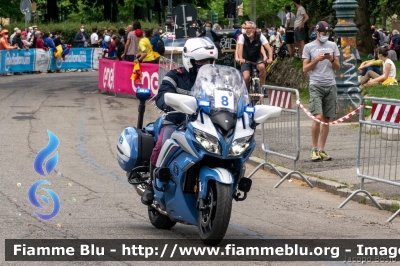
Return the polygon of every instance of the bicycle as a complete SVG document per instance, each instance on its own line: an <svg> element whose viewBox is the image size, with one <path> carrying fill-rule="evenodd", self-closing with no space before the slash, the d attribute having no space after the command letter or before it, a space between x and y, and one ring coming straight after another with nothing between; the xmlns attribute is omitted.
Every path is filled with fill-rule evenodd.
<svg viewBox="0 0 400 266"><path fill-rule="evenodd" d="M245 64L250 64L251 66L249 86L249 94L252 106L253 105L254 106L258 104L261 104L263 96L265 95L261 94L260 93L260 82L259 73L257 69L257 62L253 62L249 61L246 60Z"/></svg>
<svg viewBox="0 0 400 266"><path fill-rule="evenodd" d="M273 69L277 63L278 62L278 58L282 56L279 55L279 48L276 48L276 46L273 46L273 59L272 63L267 65L266 68L266 78L272 73ZM281 59L283 59L282 57Z"/></svg>

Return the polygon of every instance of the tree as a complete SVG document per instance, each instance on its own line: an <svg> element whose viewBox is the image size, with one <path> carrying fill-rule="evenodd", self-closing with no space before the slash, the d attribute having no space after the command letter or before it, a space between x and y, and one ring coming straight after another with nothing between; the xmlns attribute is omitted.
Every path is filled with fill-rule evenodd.
<svg viewBox="0 0 400 266"><path fill-rule="evenodd" d="M369 12L369 1L367 0L358 0L358 4L359 6L356 10L355 23L357 27L359 30L357 34L357 47L360 52L367 53L373 53L374 47L374 42L372 38L372 33L370 27L371 26L370 21L370 16L368 16Z"/></svg>
<svg viewBox="0 0 400 266"><path fill-rule="evenodd" d="M0 19L0 24L2 23L2 19L6 18L10 18L14 19L18 21L22 21L24 20L24 16L21 12L19 7L20 3L19 1L15 0L0 0Z"/></svg>
<svg viewBox="0 0 400 266"><path fill-rule="evenodd" d="M59 22L58 2L58 1L59 0L47 0L47 13L44 17L46 22Z"/></svg>

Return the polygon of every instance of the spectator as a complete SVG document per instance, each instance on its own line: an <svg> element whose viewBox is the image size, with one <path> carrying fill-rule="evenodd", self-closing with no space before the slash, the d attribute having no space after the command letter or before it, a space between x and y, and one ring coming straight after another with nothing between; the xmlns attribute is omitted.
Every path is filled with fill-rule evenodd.
<svg viewBox="0 0 400 266"><path fill-rule="evenodd" d="M294 36L296 41L298 45L299 53L299 57L301 60L302 56L303 50L305 43L306 35L308 34L305 30L305 25L309 18L304 7L300 4L300 0L293 0L293 2L297 10L296 16L294 24Z"/></svg>
<svg viewBox="0 0 400 266"><path fill-rule="evenodd" d="M45 32L43 36L43 41L46 46L50 49L51 49L53 50L49 50L53 53L55 52L56 48L56 47L53 40L50 38L50 34L49 32Z"/></svg>
<svg viewBox="0 0 400 266"><path fill-rule="evenodd" d="M150 43L150 39L152 36L152 29L145 29L145 35L143 38L143 32L139 29L138 28L135 32L136 35L139 40L139 52L136 56L136 60L134 60L138 62L149 63L158 63L159 55L158 53L154 53L154 52Z"/></svg>
<svg viewBox="0 0 400 266"><path fill-rule="evenodd" d="M141 26L139 21L135 21L133 25L129 25L127 29L128 34L125 46L124 52L121 56L121 58L132 63L135 59L136 54L138 54L139 50L138 51L139 41L135 33L136 29L141 29Z"/></svg>
<svg viewBox="0 0 400 266"><path fill-rule="evenodd" d="M218 50L218 54L220 58L222 55L222 53L220 45L220 39L216 33L212 30L211 29L212 25L210 22L206 22L205 25L204 31L201 33L199 37L206 37L210 39L215 45Z"/></svg>
<svg viewBox="0 0 400 266"><path fill-rule="evenodd" d="M385 31L383 33L384 37L383 38L383 46L387 46L387 47L389 46L391 37L389 33Z"/></svg>
<svg viewBox="0 0 400 266"><path fill-rule="evenodd" d="M27 39L27 35L28 35L26 31L22 31L24 32L21 32L21 39L23 44L23 48L25 48L27 50L31 47L32 43L33 42L29 42Z"/></svg>
<svg viewBox="0 0 400 266"><path fill-rule="evenodd" d="M36 48L45 50L46 52L48 49L44 44L42 37L42 33L40 31L36 31L35 35L36 39Z"/></svg>
<svg viewBox="0 0 400 266"><path fill-rule="evenodd" d="M378 49L377 47L374 51L375 58L373 59L362 62L359 68L358 68L361 77L366 75L365 74L369 71L373 71L379 75L382 75L382 73L381 69L383 61L378 58Z"/></svg>
<svg viewBox="0 0 400 266"><path fill-rule="evenodd" d="M10 36L9 40L11 43L14 38L17 32L18 30L19 32L19 28L15 27L17 28L14 28L14 31L12 35ZM12 42L11 45L13 45Z"/></svg>
<svg viewBox="0 0 400 266"><path fill-rule="evenodd" d="M9 33L7 29L3 29L1 32L0 45L0 50L8 50L21 49L16 45L12 45L14 46L9 45L8 38L8 33Z"/></svg>
<svg viewBox="0 0 400 266"><path fill-rule="evenodd" d="M336 44L328 40L329 34L329 25L325 21L321 21L316 24L317 38L314 42L307 43L304 48L303 61L303 70L305 73L310 72L310 81L309 85L310 97L310 110L313 115L322 122L329 123L330 118L334 117L336 113L336 100L337 90L334 70L338 70L340 67L339 57L340 53ZM329 131L329 125L323 124L322 126L318 121L313 121L311 129L312 141L311 160L315 162L320 160L328 161L333 159L324 151Z"/></svg>
<svg viewBox="0 0 400 266"><path fill-rule="evenodd" d="M392 33L393 35L390 42L389 49L393 49L396 53L397 55L397 59L400 60L400 36L399 31L395 29Z"/></svg>
<svg viewBox="0 0 400 266"><path fill-rule="evenodd" d="M154 29L153 32L153 36L150 41L152 46L153 50L154 51L158 53L159 53L158 48L158 41L162 41L158 30Z"/></svg>
<svg viewBox="0 0 400 266"><path fill-rule="evenodd" d="M76 33L76 35L74 41L77 45L77 47L88 47L88 42L89 38L86 32L85 31L85 27L83 24L80 28L80 31Z"/></svg>
<svg viewBox="0 0 400 266"><path fill-rule="evenodd" d="M238 41L241 35L246 33L246 23L243 23L241 27L241 30L235 32L233 37L235 38L237 44L238 42ZM235 48L235 61L238 62L240 57L239 58L238 51L238 45L236 45ZM236 32L236 36L235 34Z"/></svg>
<svg viewBox="0 0 400 266"><path fill-rule="evenodd" d="M281 35L278 31L274 31L270 38L270 45L276 48L276 52L277 54L280 50L284 43L282 39Z"/></svg>
<svg viewBox="0 0 400 266"><path fill-rule="evenodd" d="M118 32L119 36L117 37L115 41L116 51L117 58L120 60L122 60L122 58L121 57L124 51L125 44L126 42L126 38L125 31L122 27Z"/></svg>
<svg viewBox="0 0 400 266"><path fill-rule="evenodd" d="M22 43L21 36L21 30L18 29L15 34L13 39L12 39L11 43L12 47L13 45L17 45L20 49L24 48L23 41Z"/></svg>
<svg viewBox="0 0 400 266"><path fill-rule="evenodd" d="M294 31L295 15L291 11L291 7L288 3L286 6L285 4L286 22L286 43L289 53L290 58L294 58L295 51L294 44Z"/></svg>
<svg viewBox="0 0 400 266"><path fill-rule="evenodd" d="M375 26L371 26L371 29L375 29L374 33L372 35L373 40L374 38L375 43L375 47L379 47L380 45L380 36L379 29L376 29Z"/></svg>
<svg viewBox="0 0 400 266"><path fill-rule="evenodd" d="M103 48L102 57L104 59L107 54L109 58L113 58L117 56L116 55L115 42L114 41L110 36L106 35L101 43L101 47Z"/></svg>
<svg viewBox="0 0 400 266"><path fill-rule="evenodd" d="M220 43L220 39L215 32L211 30L212 24L210 22L206 22L208 23L205 23L205 27L203 32L201 33L199 37L208 37L211 41L215 43L216 42Z"/></svg>
<svg viewBox="0 0 400 266"><path fill-rule="evenodd" d="M314 25L313 27L312 25L312 32L309 38L309 40L310 42L315 41L315 40L317 36L316 30Z"/></svg>
<svg viewBox="0 0 400 266"><path fill-rule="evenodd" d="M379 47L378 50L378 56L383 62L383 71L382 75L379 75L373 71L368 71L365 76L361 78L361 85L358 87L361 89L379 84L381 83L385 85L389 85L390 83L395 82L397 83L396 78L396 67L391 59L388 58L388 52L387 48L383 47Z"/></svg>
<svg viewBox="0 0 400 266"><path fill-rule="evenodd" d="M36 49L36 39L37 41L36 34L37 30L38 32L38 27L36 26L32 26L33 30L33 33L31 35L31 40L32 44L31 48L34 49Z"/></svg>
<svg viewBox="0 0 400 266"><path fill-rule="evenodd" d="M91 43L91 47L96 48L100 47L99 46L99 43L102 41L99 37L97 33L98 31L97 26L94 26L92 29L92 33L90 37Z"/></svg>
<svg viewBox="0 0 400 266"><path fill-rule="evenodd" d="M34 32L33 29L34 28L30 26L29 28L28 26L27 36L27 40L30 40Z"/></svg>

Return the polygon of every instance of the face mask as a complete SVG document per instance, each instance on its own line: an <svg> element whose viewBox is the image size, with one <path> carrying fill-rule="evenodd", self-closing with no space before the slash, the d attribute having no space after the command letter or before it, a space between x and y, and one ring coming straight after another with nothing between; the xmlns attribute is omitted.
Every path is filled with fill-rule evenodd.
<svg viewBox="0 0 400 266"><path fill-rule="evenodd" d="M249 34L246 34L248 38L249 37L253 36L253 33Z"/></svg>
<svg viewBox="0 0 400 266"><path fill-rule="evenodd" d="M265 32L261 33L265 36L268 34Z"/></svg>
<svg viewBox="0 0 400 266"><path fill-rule="evenodd" d="M161 34L162 32L160 29L159 33Z"/></svg>
<svg viewBox="0 0 400 266"><path fill-rule="evenodd" d="M30 31L32 35L34 32L33 30Z"/></svg>
<svg viewBox="0 0 400 266"><path fill-rule="evenodd" d="M81 29L81 32L84 32L85 30L86 29Z"/></svg>
<svg viewBox="0 0 400 266"><path fill-rule="evenodd" d="M272 30L271 30L269 31L270 35L272 35L276 32Z"/></svg>
<svg viewBox="0 0 400 266"><path fill-rule="evenodd" d="M206 32L207 31L210 31L210 27L205 27Z"/></svg>
<svg viewBox="0 0 400 266"><path fill-rule="evenodd" d="M328 40L328 36L320 36L319 39L320 42L324 43Z"/></svg>
<svg viewBox="0 0 400 266"><path fill-rule="evenodd" d="M5 38L8 38L8 35L5 35Z"/></svg>
<svg viewBox="0 0 400 266"><path fill-rule="evenodd" d="M240 30L242 31L242 34L246 34L246 30L244 29Z"/></svg>

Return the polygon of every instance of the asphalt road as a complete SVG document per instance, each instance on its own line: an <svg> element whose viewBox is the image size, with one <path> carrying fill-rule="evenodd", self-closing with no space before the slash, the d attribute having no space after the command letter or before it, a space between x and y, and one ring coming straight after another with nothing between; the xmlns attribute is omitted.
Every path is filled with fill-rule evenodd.
<svg viewBox="0 0 400 266"><path fill-rule="evenodd" d="M1 162L0 203L0 265L130 265L147 264L186 265L187 262L70 262L4 262L5 239L112 239L197 239L197 227L179 224L167 231L156 230L148 221L147 208L142 204L133 187L126 182L125 174L118 164L116 158L116 142L123 129L129 125L136 125L137 119L138 100L99 93L97 89L97 72L80 73L61 73L0 77L0 158ZM378 238L385 239L398 238L400 230L400 218L389 224L384 223L391 213L353 202L348 203L344 209L336 209L344 199L315 188L311 189L296 181L286 182L277 189L272 188L279 178L261 170L254 176L253 188L244 202L234 202L230 226L226 235L227 239L253 238L258 239L354 239ZM60 200L60 212L53 219L45 221L38 218L34 212L49 213L53 208L52 204L47 204L42 211L33 206L28 198L28 191L32 184L43 179L47 180L52 184L47 187L56 192ZM58 163L53 171L44 178L34 171L33 165L36 155L48 142L47 129L59 138ZM231 262L193 262L194 264L265 265L288 265L288 262ZM349 265L341 262L292 262L291 265ZM148 123L156 119L160 114L149 104L144 122Z"/></svg>

